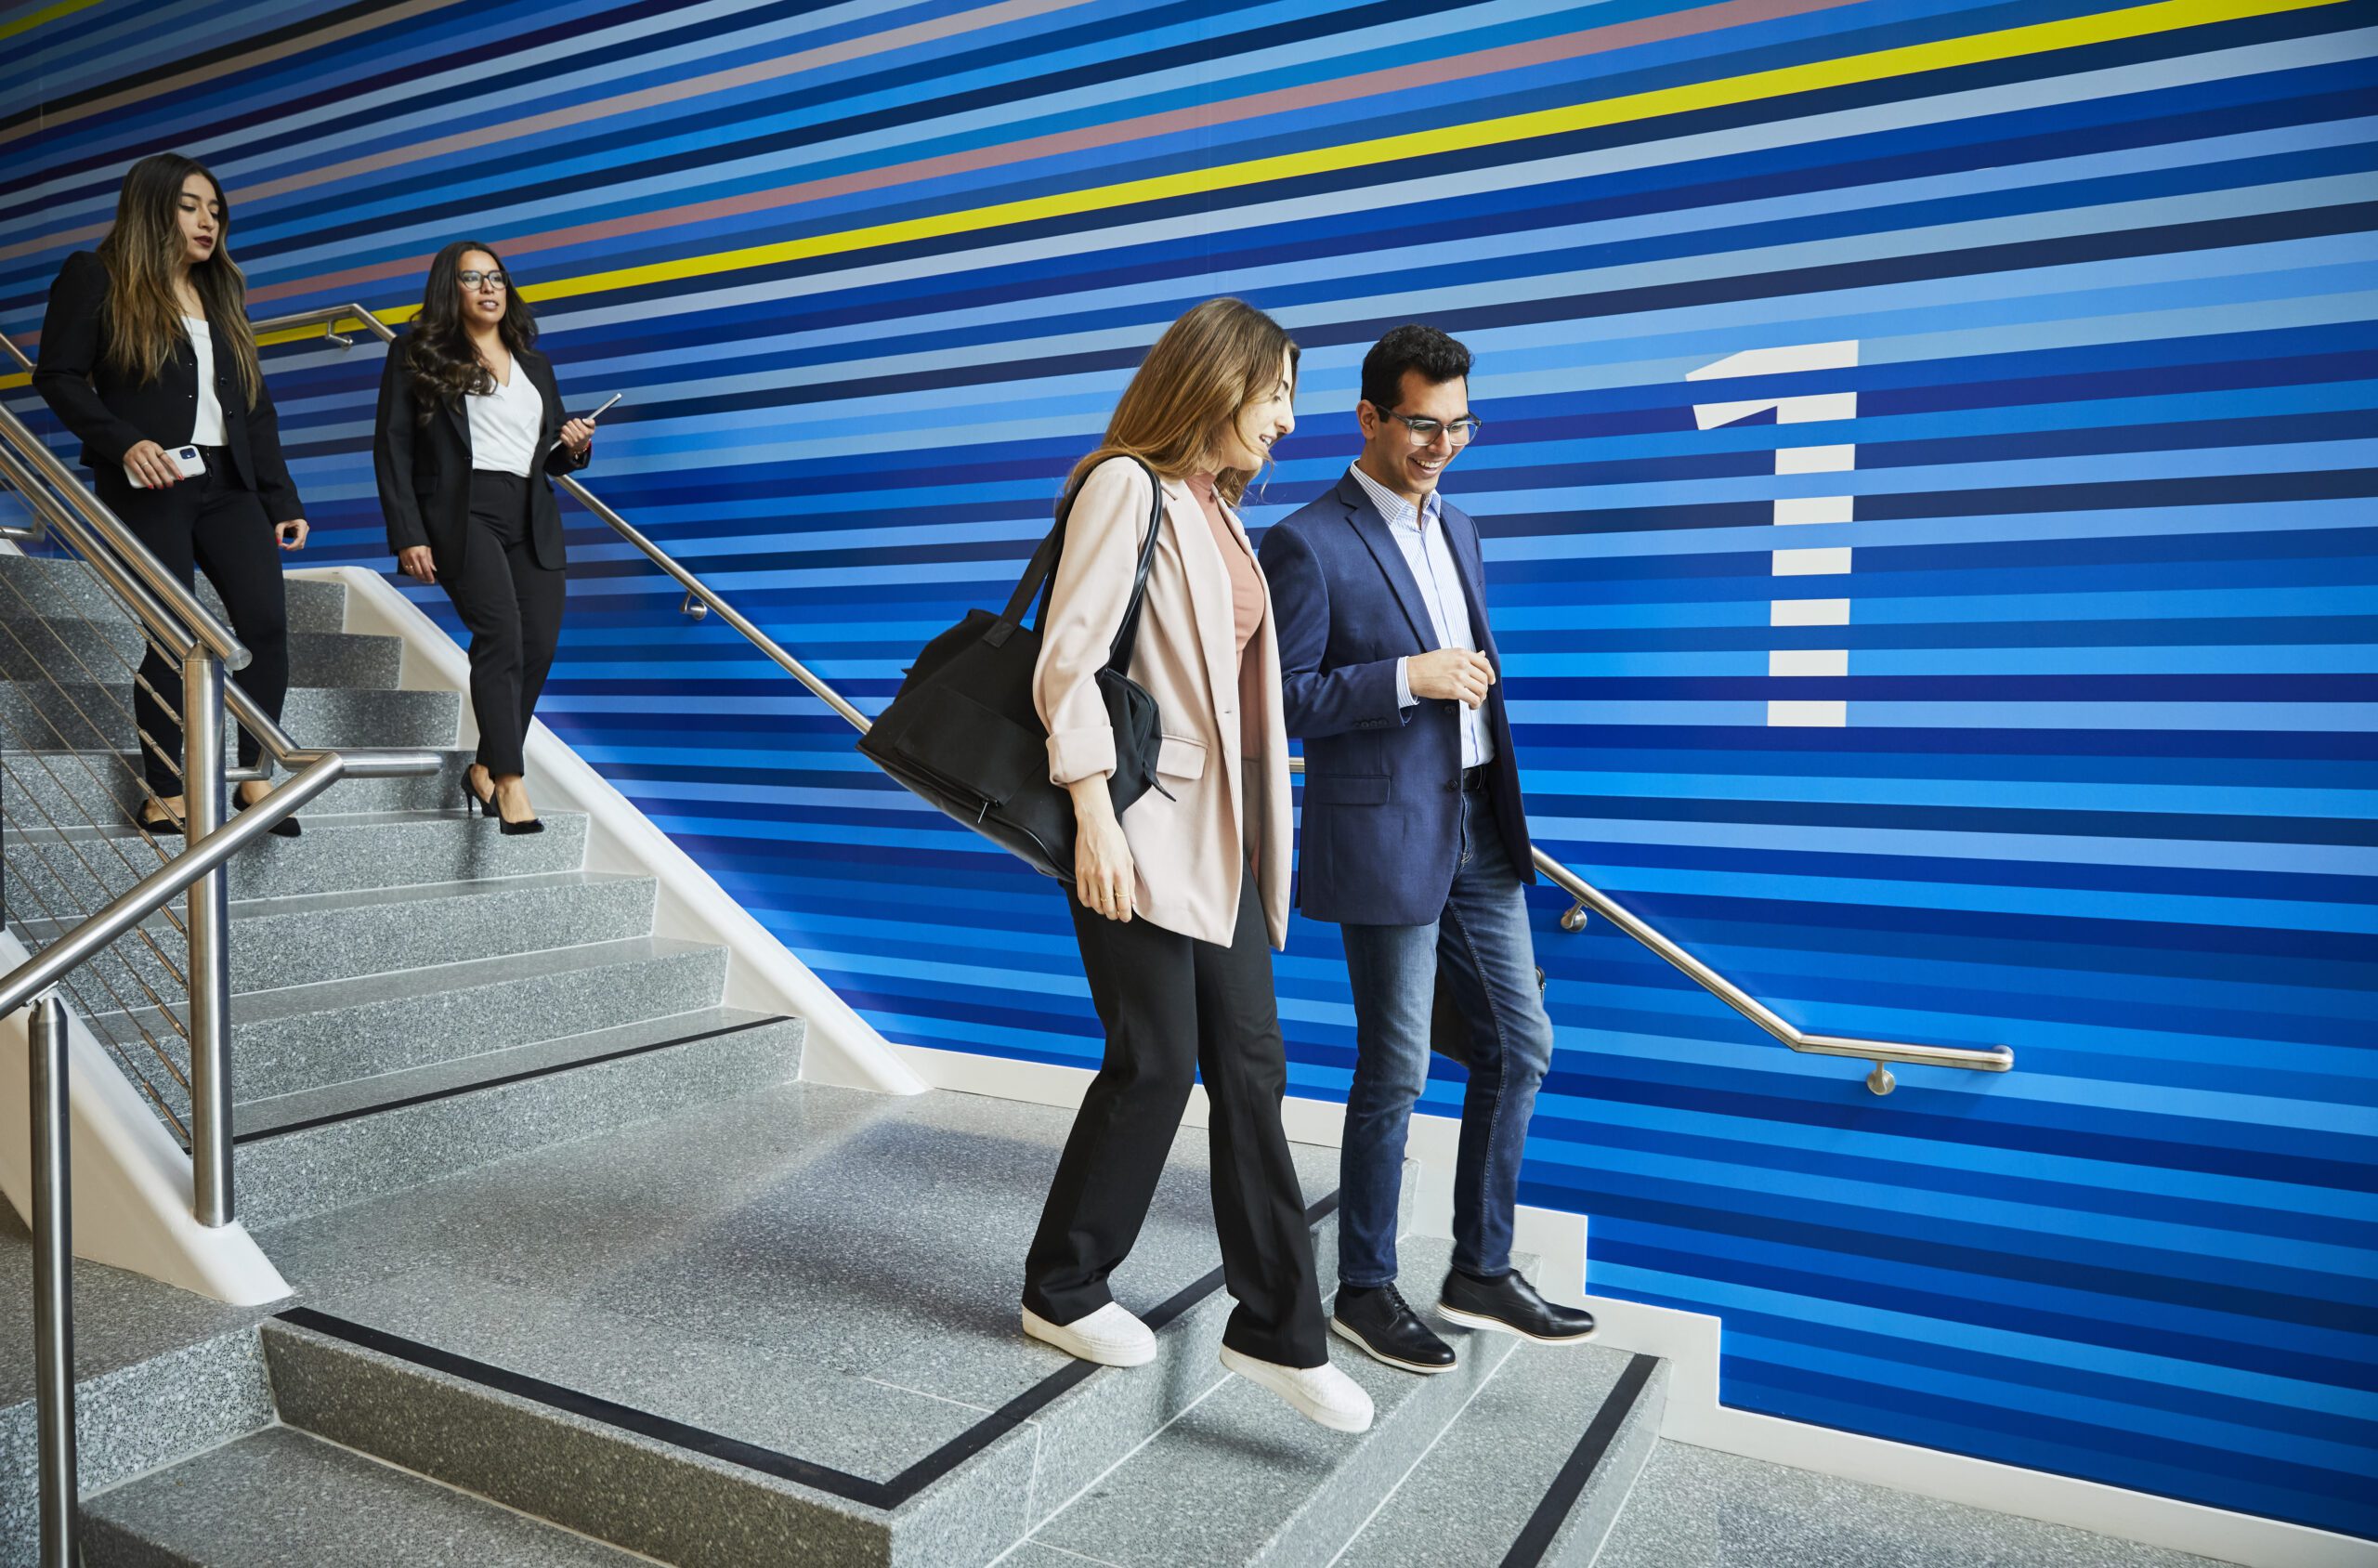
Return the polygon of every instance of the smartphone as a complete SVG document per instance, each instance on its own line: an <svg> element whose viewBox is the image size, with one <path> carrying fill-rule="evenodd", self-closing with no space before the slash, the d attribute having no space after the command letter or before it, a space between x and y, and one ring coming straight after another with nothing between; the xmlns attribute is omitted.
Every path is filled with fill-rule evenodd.
<svg viewBox="0 0 2378 1568"><path fill-rule="evenodd" d="M193 477L204 474L206 465L200 449L193 445L187 445L175 449L165 449L164 455L182 477ZM128 480L135 488L149 488L146 482L127 466L126 472Z"/></svg>
<svg viewBox="0 0 2378 1568"><path fill-rule="evenodd" d="M591 422L596 420L621 400L623 395L615 393L599 407L591 413L581 417Z"/></svg>

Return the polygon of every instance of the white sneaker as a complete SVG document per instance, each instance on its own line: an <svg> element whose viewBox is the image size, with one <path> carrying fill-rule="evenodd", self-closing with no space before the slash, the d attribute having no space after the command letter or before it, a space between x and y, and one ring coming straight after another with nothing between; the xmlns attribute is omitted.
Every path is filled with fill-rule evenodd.
<svg viewBox="0 0 2378 1568"><path fill-rule="evenodd" d="M1369 1430L1374 1417L1373 1401L1356 1382L1327 1362L1314 1368L1295 1368L1263 1361L1224 1346L1219 1358L1225 1368L1273 1393L1306 1418L1330 1430L1355 1434Z"/></svg>
<svg viewBox="0 0 2378 1568"><path fill-rule="evenodd" d="M1156 1353L1154 1333L1140 1320L1118 1303L1111 1301L1095 1312L1063 1326L1051 1323L1026 1307L1021 1313L1023 1331L1079 1359L1112 1366L1138 1366L1151 1362Z"/></svg>

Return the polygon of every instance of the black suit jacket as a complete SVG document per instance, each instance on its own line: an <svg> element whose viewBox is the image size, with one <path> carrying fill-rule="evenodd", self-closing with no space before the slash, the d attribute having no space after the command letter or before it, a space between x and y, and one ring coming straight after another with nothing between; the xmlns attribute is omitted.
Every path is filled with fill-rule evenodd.
<svg viewBox="0 0 2378 1568"><path fill-rule="evenodd" d="M118 480L124 453L144 439L170 450L189 443L197 412L197 359L187 337L179 338L158 376L145 383L104 362L106 301L110 280L105 266L94 252L75 252L65 260L51 288L33 384L55 413L83 443L82 461L97 474L111 470ZM216 394L222 409L229 463L238 485L257 492L268 519L277 524L305 516L281 448L277 414L268 388L260 385L256 405L250 409L229 354L218 352L215 357ZM225 343L230 333L209 314L209 326L216 343Z"/></svg>
<svg viewBox="0 0 2378 1568"><path fill-rule="evenodd" d="M391 553L426 544L444 568L452 570L466 535L473 453L467 412L459 404L438 407L425 425L417 419L415 381L402 338L389 346L378 399L373 464ZM551 477L586 466L593 449L581 455L559 444L559 430L568 421L549 359L533 349L516 354L517 367L530 376L543 402L543 428L530 476L530 546L538 565L553 570L566 567L563 531Z"/></svg>

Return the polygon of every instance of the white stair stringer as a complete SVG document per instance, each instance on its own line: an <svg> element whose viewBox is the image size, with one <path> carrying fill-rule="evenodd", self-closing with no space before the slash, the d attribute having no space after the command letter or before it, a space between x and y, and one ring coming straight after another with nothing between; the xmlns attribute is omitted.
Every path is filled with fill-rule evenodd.
<svg viewBox="0 0 2378 1568"><path fill-rule="evenodd" d="M64 1006L68 1036L72 1235L75 1256L142 1274L229 1304L258 1305L289 1297L292 1288L242 1224L207 1228L193 1219L191 1161L69 1005ZM29 1224L32 1217L28 1006L0 1020L0 1189ZM14 970L31 957L14 934L0 929L0 973Z"/></svg>
<svg viewBox="0 0 2378 1568"><path fill-rule="evenodd" d="M808 1026L801 1077L806 1080L907 1096L931 1088L893 1046L596 770L542 723L532 725L525 749L540 808L583 812L588 819L585 869L650 876L659 884L654 934L725 947L731 954L726 1005L802 1017ZM404 647L399 688L468 692L466 651L381 575L365 568L319 568L290 575L337 581L346 587L346 632L398 637ZM477 730L464 702L460 745L476 745Z"/></svg>

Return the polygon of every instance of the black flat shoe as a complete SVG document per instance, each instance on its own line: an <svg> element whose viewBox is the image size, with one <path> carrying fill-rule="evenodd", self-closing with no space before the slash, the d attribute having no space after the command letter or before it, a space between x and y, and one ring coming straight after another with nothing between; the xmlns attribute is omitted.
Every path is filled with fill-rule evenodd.
<svg viewBox="0 0 2378 1568"><path fill-rule="evenodd" d="M294 838L302 834L302 826L294 815L283 817L266 830L274 837ZM261 804L262 801L250 803L234 793L234 813L246 811L254 804Z"/></svg>
<svg viewBox="0 0 2378 1568"><path fill-rule="evenodd" d="M1543 1344L1563 1344L1584 1341L1595 1333L1595 1321L1591 1313L1546 1301L1517 1270L1496 1279L1480 1279L1456 1270L1447 1273L1437 1311L1448 1321L1466 1326L1512 1334Z"/></svg>
<svg viewBox="0 0 2378 1568"><path fill-rule="evenodd" d="M182 820L168 814L151 818L137 808L128 816L136 827L151 835L183 836L185 830Z"/></svg>
<svg viewBox="0 0 2378 1568"><path fill-rule="evenodd" d="M1418 1374L1432 1375L1451 1369L1457 1363L1456 1352L1420 1320L1392 1284L1367 1289L1341 1286L1337 1294L1330 1325L1332 1331L1383 1364Z"/></svg>

